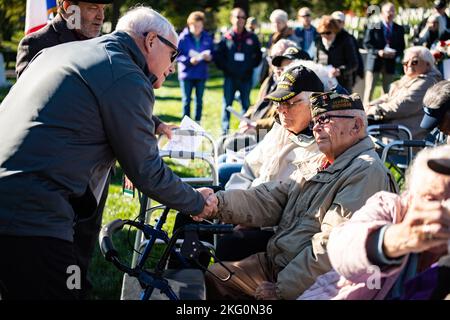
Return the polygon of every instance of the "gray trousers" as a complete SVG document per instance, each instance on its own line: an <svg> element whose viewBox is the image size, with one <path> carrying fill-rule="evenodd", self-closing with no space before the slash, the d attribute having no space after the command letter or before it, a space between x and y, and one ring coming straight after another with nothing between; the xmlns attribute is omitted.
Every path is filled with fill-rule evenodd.
<svg viewBox="0 0 450 320"><path fill-rule="evenodd" d="M394 74L387 73L384 67L383 66L380 72L374 72L367 70L365 76L365 83L364 98L364 102L363 100L364 105L369 105L369 103L372 99L372 96L373 92L376 82L380 76L381 73L382 77L382 83L383 93L388 93L390 85L394 78Z"/></svg>

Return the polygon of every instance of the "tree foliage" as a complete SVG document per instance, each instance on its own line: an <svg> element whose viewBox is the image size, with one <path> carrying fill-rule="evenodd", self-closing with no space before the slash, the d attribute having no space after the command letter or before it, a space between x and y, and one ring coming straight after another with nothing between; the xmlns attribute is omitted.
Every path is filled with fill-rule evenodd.
<svg viewBox="0 0 450 320"><path fill-rule="evenodd" d="M16 31L20 30L24 30L24 21L26 4L26 0L0 0L0 40L10 40Z"/></svg>

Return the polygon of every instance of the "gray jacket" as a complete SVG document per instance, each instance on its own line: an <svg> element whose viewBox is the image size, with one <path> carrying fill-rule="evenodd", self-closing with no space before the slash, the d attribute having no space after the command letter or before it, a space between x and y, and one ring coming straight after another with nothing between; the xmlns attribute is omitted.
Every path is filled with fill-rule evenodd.
<svg viewBox="0 0 450 320"><path fill-rule="evenodd" d="M125 172L137 188L157 201L190 214L200 213L205 205L202 195L179 179L160 159L151 118L155 99L152 86L153 75L148 72L146 61L133 39L124 31L115 33L90 40L67 43L41 51L20 78L0 106L0 234L26 236L47 236L72 241L74 216L73 201L88 192L95 193L102 189L103 179L117 158Z"/></svg>

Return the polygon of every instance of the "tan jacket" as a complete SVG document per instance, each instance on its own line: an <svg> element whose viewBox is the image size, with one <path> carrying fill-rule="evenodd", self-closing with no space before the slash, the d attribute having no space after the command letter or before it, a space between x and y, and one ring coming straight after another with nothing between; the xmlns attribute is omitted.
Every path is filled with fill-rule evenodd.
<svg viewBox="0 0 450 320"><path fill-rule="evenodd" d="M282 299L294 299L313 284L318 276L332 270L326 249L329 234L333 227L349 219L355 211L361 207L370 196L381 190L396 192L396 186L393 178L381 162L370 139L366 137L340 155L333 164L324 170L318 172L319 164L324 159L321 154L316 161L299 162L297 170L289 181L277 181L265 183L245 191L233 190L218 192L219 206L219 219L226 222L251 226L278 226L276 233L270 240L267 247L268 256L278 274L276 288L278 297Z"/></svg>
<svg viewBox="0 0 450 320"><path fill-rule="evenodd" d="M399 80L392 84L388 94L384 95L378 99L371 102L374 107L369 108L368 115L381 115L385 123L400 124L404 125L410 129L414 139L425 139L427 131L419 126L424 114L423 111L423 98L428 88L442 79L441 75L438 70L433 68L429 73L420 75L415 78L411 78L404 76Z"/></svg>
<svg viewBox="0 0 450 320"><path fill-rule="evenodd" d="M264 138L245 158L243 167L239 173L234 173L231 177L225 188L226 190L233 189L247 189L258 185L265 182L277 180L287 180L296 168L295 161L304 160L316 156L319 152L317 145L313 137L301 134L297 135L290 132L277 122L275 122L274 126L267 134Z"/></svg>

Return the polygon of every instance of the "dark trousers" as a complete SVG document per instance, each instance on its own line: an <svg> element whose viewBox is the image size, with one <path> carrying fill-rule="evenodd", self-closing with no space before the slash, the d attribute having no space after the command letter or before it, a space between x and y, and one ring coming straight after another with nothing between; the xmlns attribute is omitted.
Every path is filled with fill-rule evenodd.
<svg viewBox="0 0 450 320"><path fill-rule="evenodd" d="M182 93L183 116L187 115L189 118L191 113L190 110L191 98L193 89L195 88L195 121L200 121L201 119L203 103L203 97L205 86L206 80L202 79L187 79L183 80L180 80L180 85Z"/></svg>
<svg viewBox="0 0 450 320"><path fill-rule="evenodd" d="M250 104L250 95L252 83L252 79L238 79L227 77L225 77L223 86L224 92L224 96L222 110L222 129L223 133L227 133L229 128L230 118L230 112L226 110L226 106L232 106L235 96L236 91L240 91L240 100L242 105L242 109L244 113L247 111Z"/></svg>
<svg viewBox="0 0 450 320"><path fill-rule="evenodd" d="M74 274L69 267L77 264L74 252L74 247L72 243L59 239L47 237L28 237L8 236L0 235L0 287L2 300L66 300L77 299L80 291L76 289L69 289L67 283L71 283L69 278Z"/></svg>
<svg viewBox="0 0 450 320"><path fill-rule="evenodd" d="M110 173L98 205L93 214L89 218L78 221L74 226L74 248L78 266L80 267L82 275L81 284L80 299L87 299L92 285L88 278L89 273L88 269L93 256L94 250L98 243L98 236L101 228L103 212L108 194L109 184L111 177Z"/></svg>
<svg viewBox="0 0 450 320"><path fill-rule="evenodd" d="M238 229L237 229L232 233L219 236L217 244L216 253L217 258L222 261L238 261L258 252L265 252L269 240L275 233L271 230L262 230L259 228L249 228L243 227Z"/></svg>

